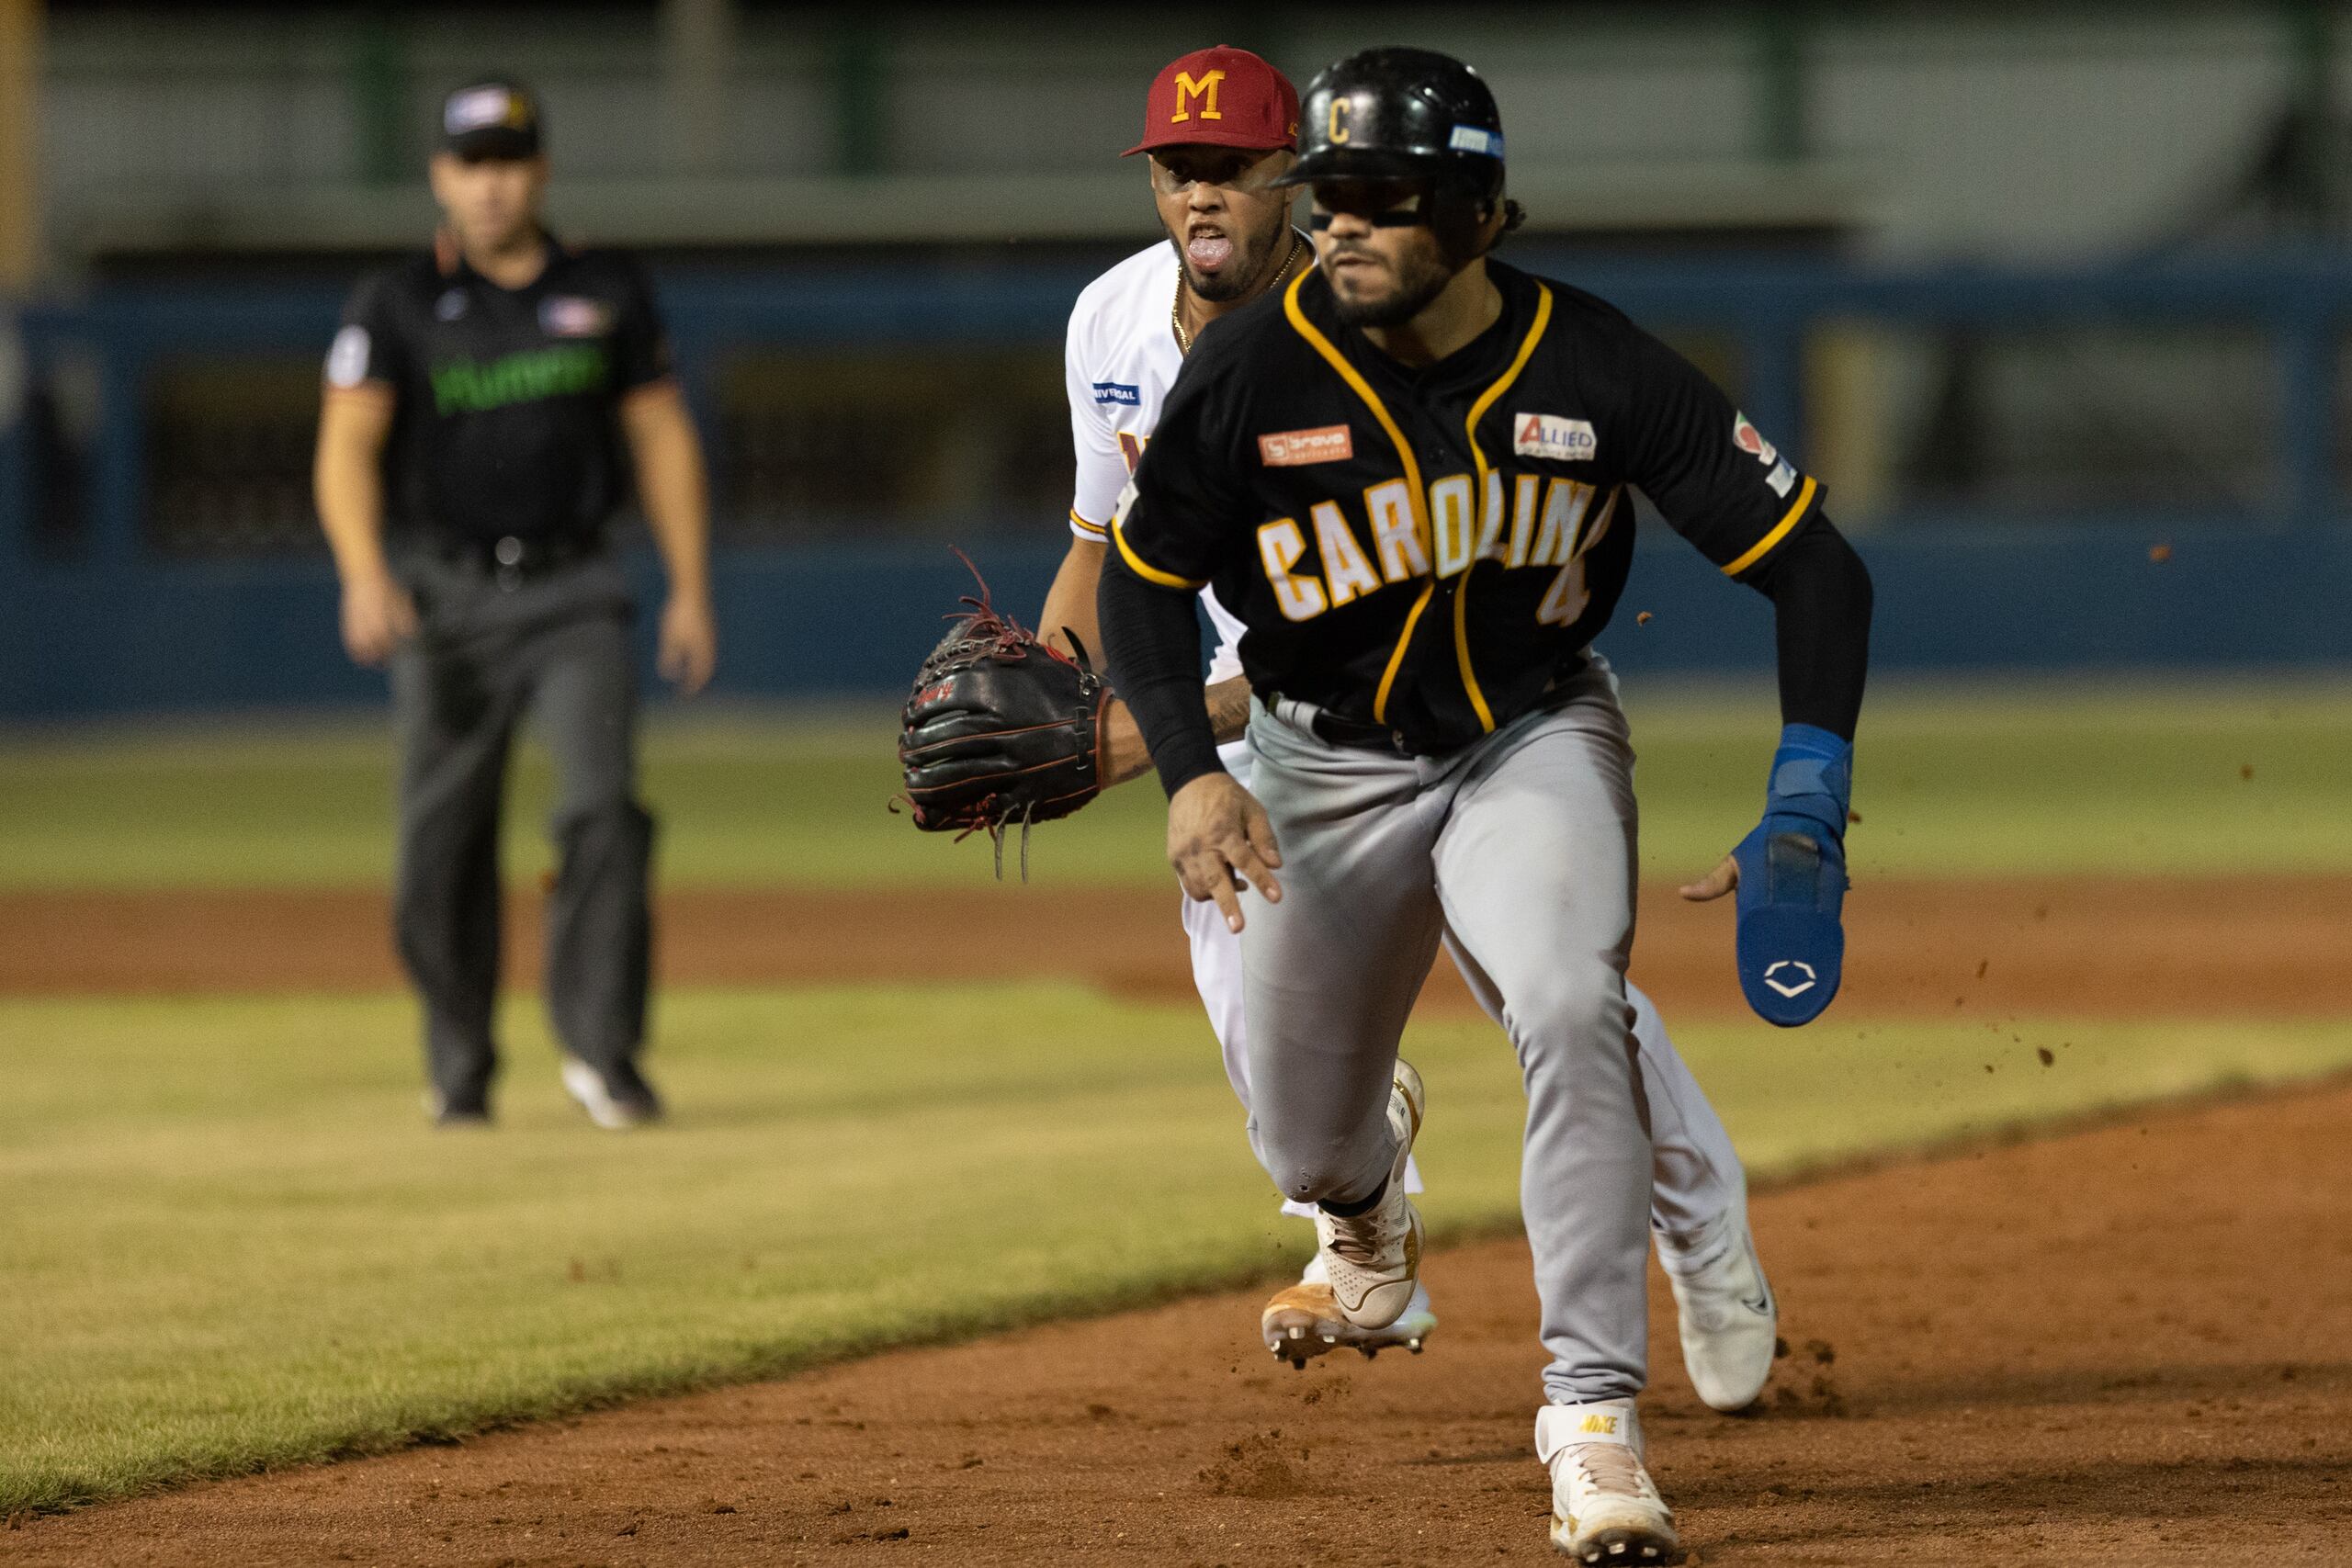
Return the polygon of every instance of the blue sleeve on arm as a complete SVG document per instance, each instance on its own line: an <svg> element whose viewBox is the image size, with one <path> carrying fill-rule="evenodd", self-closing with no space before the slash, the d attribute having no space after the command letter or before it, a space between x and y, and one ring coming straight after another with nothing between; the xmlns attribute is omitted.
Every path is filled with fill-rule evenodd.
<svg viewBox="0 0 2352 1568"><path fill-rule="evenodd" d="M1767 816L1788 815L1806 818L1842 844L1851 792L1852 743L1831 731L1811 724L1785 724L1774 760L1768 792Z"/></svg>
<svg viewBox="0 0 2352 1568"><path fill-rule="evenodd" d="M1818 1016L1834 998L1843 974L1842 898L1848 886L1843 844L1851 785L1852 744L1832 731L1807 724L1788 724L1773 760L1763 820L1733 852L1737 867L1736 960L1743 993L1758 1016L1782 1028L1800 1025Z"/></svg>

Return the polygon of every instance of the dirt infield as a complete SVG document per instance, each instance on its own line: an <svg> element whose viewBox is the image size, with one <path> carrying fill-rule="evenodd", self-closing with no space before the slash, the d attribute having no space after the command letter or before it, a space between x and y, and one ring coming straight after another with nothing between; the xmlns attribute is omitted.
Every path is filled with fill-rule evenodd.
<svg viewBox="0 0 2352 1568"><path fill-rule="evenodd" d="M1754 1213L1792 1348L1759 1413L1732 1420L1703 1410L1680 1374L1665 1288L1654 1284L1650 1425L1656 1465L1702 1564L2170 1563L2237 1557L2321 1564L2352 1562L2351 1184L2343 1150L2352 1085L2167 1113L2040 1142L1872 1169L1758 1197ZM1256 1292L870 1360L773 1384L715 1392L359 1462L214 1485L0 1529L0 1563L676 1565L806 1562L1418 1564L1544 1560L1545 1483L1529 1444L1540 1359L1524 1247L1512 1242L1442 1253L1429 1268L1443 1325L1430 1354L1278 1370L1253 1343ZM2288 878L1869 883L1853 895L1847 1016L2352 1016L2352 876ZM1144 998L1190 996L1170 891L976 886L953 893L683 892L663 898L660 967L669 983L810 983L1070 976ZM380 892L0 894L0 995L372 990L397 986ZM1636 974L1675 1016L1741 1013L1729 966L1729 912L1646 888ZM532 978L537 899L511 903L510 975ZM911 963L908 933L945 923L960 937ZM1442 960L1428 1005L1461 1010L1469 1000ZM1040 950L1040 920L1077 934L1058 953Z"/></svg>
<svg viewBox="0 0 2352 1568"><path fill-rule="evenodd" d="M1849 979L1839 1015L1969 1016L2039 1011L2115 1015L2342 1016L2352 1013L2352 965L2345 962L2344 932L2352 929L2352 875L2291 877L1866 882L1849 899ZM1139 996L1190 997L1191 980L1170 889L1072 889L978 883L951 891L683 891L662 897L658 956L669 983L842 982L1070 976ZM377 989L398 986L382 894L367 890L0 894L0 994L124 994ZM1690 906L1664 886L1645 888L1634 974L1675 1016L1743 1013L1731 969L1729 906ZM527 987L536 967L537 898L522 894L510 903L510 976ZM1431 1006L1469 1006L1453 966L1441 959ZM917 960L910 934L953 928L954 942L925 941ZM1058 950L1038 941L1040 926L1074 933Z"/></svg>
<svg viewBox="0 0 2352 1568"><path fill-rule="evenodd" d="M1754 1216L1792 1345L1759 1414L1726 1419L1698 1405L1674 1360L1671 1312L1653 1310L1657 1386L1645 1401L1656 1469L1702 1564L2160 1564L2227 1559L2321 1564L2352 1562L2352 1184L2341 1179L2352 1086L2164 1114L2048 1140L1865 1171L1758 1197ZM719 1391L364 1462L226 1483L16 1526L0 1535L0 1560L21 1563L562 1565L858 1563L1425 1564L1544 1561L1545 1483L1529 1444L1539 1358L1523 1249L1499 1243L1437 1255L1429 1274L1443 1323L1429 1354L1278 1370L1252 1342L1256 1292L867 1361L770 1385Z"/></svg>

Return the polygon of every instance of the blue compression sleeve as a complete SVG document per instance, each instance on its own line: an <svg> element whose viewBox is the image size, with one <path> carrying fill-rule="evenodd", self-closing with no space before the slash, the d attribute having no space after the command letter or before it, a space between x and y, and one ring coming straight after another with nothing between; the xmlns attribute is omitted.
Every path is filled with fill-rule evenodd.
<svg viewBox="0 0 2352 1568"><path fill-rule="evenodd" d="M1733 852L1741 874L1736 893L1736 964L1742 989L1753 1010L1773 1024L1789 1028L1812 1021L1833 1000L1843 973L1842 898L1848 886L1843 844L1851 785L1852 743L1816 725L1789 724L1773 760L1763 820Z"/></svg>

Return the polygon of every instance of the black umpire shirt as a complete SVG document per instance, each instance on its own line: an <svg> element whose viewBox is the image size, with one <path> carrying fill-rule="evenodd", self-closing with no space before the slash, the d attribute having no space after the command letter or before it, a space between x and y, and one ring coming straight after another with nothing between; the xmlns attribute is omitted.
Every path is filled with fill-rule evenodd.
<svg viewBox="0 0 2352 1568"><path fill-rule="evenodd" d="M352 295L327 365L332 386L389 383L396 393L396 413L384 460L387 528L440 545L483 546L510 536L534 545L591 544L625 494L628 471L616 410L624 394L669 374L669 350L649 284L632 258L609 251L572 252L548 240L548 263L537 279L521 289L504 289L471 269L448 243L367 278Z"/></svg>
<svg viewBox="0 0 2352 1568"><path fill-rule="evenodd" d="M1416 753L1458 749L1535 705L1555 676L1576 670L1623 591L1634 537L1631 485L1731 578L1749 579L1818 512L1822 488L1780 456L1699 370L1600 299L1489 260L1503 305L1498 320L1467 346L1425 369L1401 365L1341 321L1319 271L1215 324L1190 355L1114 522L1114 547L1132 573L1164 589L1210 587L1248 628L1238 651L1253 691L1310 701L1344 718L1386 728Z"/></svg>

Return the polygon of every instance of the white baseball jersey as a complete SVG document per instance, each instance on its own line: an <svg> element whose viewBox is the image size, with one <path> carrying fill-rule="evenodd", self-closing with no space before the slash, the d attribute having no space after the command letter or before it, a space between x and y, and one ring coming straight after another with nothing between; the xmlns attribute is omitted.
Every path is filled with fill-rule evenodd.
<svg viewBox="0 0 2352 1568"><path fill-rule="evenodd" d="M1117 500L1148 443L1170 389L1183 363L1170 323L1181 271L1174 247L1162 241L1118 263L1083 289L1072 311L1066 338L1066 381L1071 418L1077 480L1069 518L1072 534L1091 543L1105 543ZM1207 679L1215 683L1241 674L1237 645L1244 628L1205 589L1201 596L1219 637Z"/></svg>

